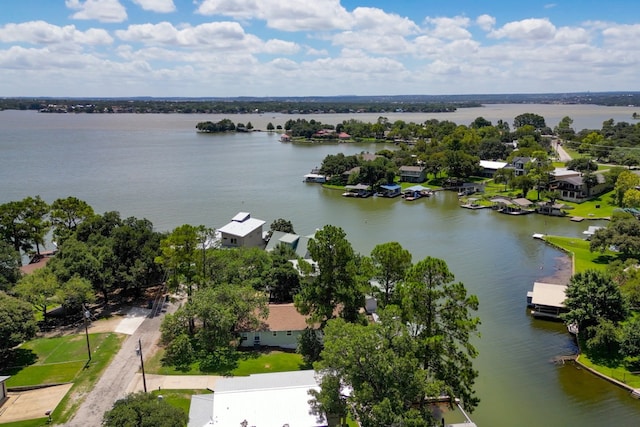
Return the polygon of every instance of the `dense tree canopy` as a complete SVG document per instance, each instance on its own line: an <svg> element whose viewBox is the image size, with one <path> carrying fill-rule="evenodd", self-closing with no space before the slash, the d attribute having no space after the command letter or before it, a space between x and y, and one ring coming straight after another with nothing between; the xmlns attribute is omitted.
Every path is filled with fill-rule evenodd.
<svg viewBox="0 0 640 427"><path fill-rule="evenodd" d="M318 230L308 244L308 249L312 259L318 263L319 274L309 281L302 284L300 293L296 295L295 302L297 308L302 314L309 315L312 322L319 322L322 326L338 312L340 316L349 321L356 321L359 317L359 310L364 304L364 294L357 284L357 275L354 251L343 230L337 226L327 225Z"/></svg>
<svg viewBox="0 0 640 427"><path fill-rule="evenodd" d="M29 304L0 291L0 360L6 357L9 350L21 343L35 336L37 328L33 310Z"/></svg>
<svg viewBox="0 0 640 427"><path fill-rule="evenodd" d="M609 224L604 228L597 230L591 238L590 243L590 250L594 252L598 251L602 253L611 248L615 248L618 251L626 258L640 258L640 222L632 216L614 216Z"/></svg>
<svg viewBox="0 0 640 427"><path fill-rule="evenodd" d="M102 426L107 427L184 427L188 422L188 415L181 409L173 406L149 393L140 392L135 394L130 394L114 403L113 408L105 413L102 422Z"/></svg>
<svg viewBox="0 0 640 427"><path fill-rule="evenodd" d="M12 287L19 279L21 274L19 269L21 264L20 255L13 247L0 239L0 291L6 291Z"/></svg>

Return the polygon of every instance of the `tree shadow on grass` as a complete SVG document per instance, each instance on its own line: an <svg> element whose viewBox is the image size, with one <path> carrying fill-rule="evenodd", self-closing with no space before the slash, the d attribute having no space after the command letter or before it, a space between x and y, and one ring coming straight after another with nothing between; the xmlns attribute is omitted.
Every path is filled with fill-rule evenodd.
<svg viewBox="0 0 640 427"><path fill-rule="evenodd" d="M617 257L610 255L599 255L599 256L593 259L592 262L596 264L607 265L616 260L618 258Z"/></svg>
<svg viewBox="0 0 640 427"><path fill-rule="evenodd" d="M15 375L25 367L35 364L37 362L38 358L37 354L30 349L20 348L16 348L9 351L2 360L1 358L3 367L0 370L0 375L7 375L11 376Z"/></svg>

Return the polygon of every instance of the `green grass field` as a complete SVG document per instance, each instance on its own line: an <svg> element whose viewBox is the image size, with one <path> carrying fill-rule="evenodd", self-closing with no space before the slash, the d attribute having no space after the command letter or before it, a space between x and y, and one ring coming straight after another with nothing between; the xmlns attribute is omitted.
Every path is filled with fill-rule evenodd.
<svg viewBox="0 0 640 427"><path fill-rule="evenodd" d="M573 255L575 273L580 272L590 269L600 270L604 271L609 263L613 261L617 256L614 252L608 251L603 254L598 252L592 253L589 249L589 241L575 237L555 236L546 236L544 240L560 248Z"/></svg>
<svg viewBox="0 0 640 427"><path fill-rule="evenodd" d="M193 363L188 370L179 370L172 366L163 366L162 361L164 354L164 350L160 349L155 355L145 362L145 371L148 373L164 375L228 375L241 376L259 373L279 372L294 371L304 369L309 369L304 364L302 356L296 353L277 351L258 352L250 351L238 352L239 359L236 367L230 371L218 372L204 372L199 370L197 362Z"/></svg>
<svg viewBox="0 0 640 427"><path fill-rule="evenodd" d="M8 387L25 386L69 382L73 381L84 368L88 359L88 354L85 335L74 335L61 337L36 339L23 344L16 352L16 357L10 362L10 366L3 369L0 373L11 376L6 383ZM113 340L112 334L89 334L92 357L96 355L98 349L107 341Z"/></svg>

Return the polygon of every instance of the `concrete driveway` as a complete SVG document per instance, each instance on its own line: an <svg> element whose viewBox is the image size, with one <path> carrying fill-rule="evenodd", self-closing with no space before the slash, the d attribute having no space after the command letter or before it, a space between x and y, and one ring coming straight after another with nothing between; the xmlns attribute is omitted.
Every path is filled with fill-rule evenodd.
<svg viewBox="0 0 640 427"><path fill-rule="evenodd" d="M71 388L73 384L67 384L20 392L8 392L8 399L0 409L0 423L4 423L46 417L45 412L55 409L60 402Z"/></svg>

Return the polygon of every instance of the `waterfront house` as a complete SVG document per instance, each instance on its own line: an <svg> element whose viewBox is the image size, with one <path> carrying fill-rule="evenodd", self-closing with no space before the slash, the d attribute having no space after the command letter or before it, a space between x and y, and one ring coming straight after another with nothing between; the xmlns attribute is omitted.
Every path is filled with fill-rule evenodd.
<svg viewBox="0 0 640 427"><path fill-rule="evenodd" d="M610 186L607 182L603 174L598 173L594 174L596 179L594 187L588 188L583 176L556 176L554 180L550 185L550 189L558 191L562 200L581 203L608 190Z"/></svg>
<svg viewBox="0 0 640 427"><path fill-rule="evenodd" d="M479 164L481 169L480 175L484 177L492 178L497 171L504 168L508 166L507 162L480 160Z"/></svg>
<svg viewBox="0 0 640 427"><path fill-rule="evenodd" d="M401 166L399 169L400 177L400 181L405 182L418 183L423 183L426 179L426 169L421 166Z"/></svg>
<svg viewBox="0 0 640 427"><path fill-rule="evenodd" d="M293 303L288 304L269 304L269 315L258 330L250 331L245 331L241 333L241 347L252 347L261 346L274 347L288 349L295 349L297 346L298 338L307 326L307 318L298 312Z"/></svg>
<svg viewBox="0 0 640 427"><path fill-rule="evenodd" d="M401 186L397 184L384 184L386 185L381 185L378 194L379 196L391 198L399 196L401 193Z"/></svg>
<svg viewBox="0 0 640 427"><path fill-rule="evenodd" d="M289 246L296 254L296 256L305 259L310 259L310 255L308 251L308 245L309 239L313 238L313 234L306 236L302 236L292 233L287 233L279 231L273 231L271 237L267 243L265 250L269 252L275 249L278 245L283 244Z"/></svg>
<svg viewBox="0 0 640 427"><path fill-rule="evenodd" d="M566 298L566 285L555 284L539 282L535 282L532 291L527 292L527 305L532 308L531 314L535 317L553 319L558 319L561 313L566 312L566 308L564 302Z"/></svg>
<svg viewBox="0 0 640 427"><path fill-rule="evenodd" d="M355 167L350 169L346 171L345 171L341 174L341 178L344 183L348 183L351 175L356 175L360 173L360 168L361 167L357 166Z"/></svg>
<svg viewBox="0 0 640 427"><path fill-rule="evenodd" d="M518 176L524 175L528 172L527 171L525 166L529 163L535 160L529 157L514 157L511 163L511 164L515 171L515 175Z"/></svg>
<svg viewBox="0 0 640 427"><path fill-rule="evenodd" d="M289 426L323 427L330 424L325 415L313 413L310 403L309 389L319 391L316 371L311 370L272 373L254 374L248 376L224 377L217 380L213 388L213 394L193 395L190 406L188 427L217 426L221 427L238 426L278 427Z"/></svg>
<svg viewBox="0 0 640 427"><path fill-rule="evenodd" d="M219 229L221 237L221 247L259 247L263 248L265 244L263 237L263 227L265 221L251 217L250 213L244 212L239 212L229 223Z"/></svg>

